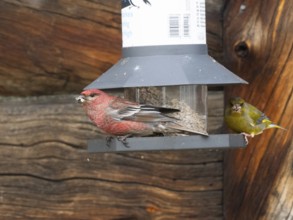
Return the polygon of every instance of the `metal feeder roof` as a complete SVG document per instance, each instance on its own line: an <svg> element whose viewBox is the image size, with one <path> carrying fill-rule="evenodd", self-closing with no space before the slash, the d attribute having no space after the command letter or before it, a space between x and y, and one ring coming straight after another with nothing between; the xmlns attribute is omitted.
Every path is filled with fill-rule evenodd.
<svg viewBox="0 0 293 220"><path fill-rule="evenodd" d="M200 84L207 85L247 84L247 82L234 74L208 55L207 50L207 45L203 44L195 44L193 45L175 45L155 46L133 47L123 48L123 57L116 64L85 88L86 89L96 88L103 89L109 89L135 87L164 86Z"/></svg>

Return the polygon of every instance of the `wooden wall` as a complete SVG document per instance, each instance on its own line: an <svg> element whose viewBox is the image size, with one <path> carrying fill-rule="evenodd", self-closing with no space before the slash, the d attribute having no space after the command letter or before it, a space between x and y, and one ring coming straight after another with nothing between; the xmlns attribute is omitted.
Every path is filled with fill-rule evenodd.
<svg viewBox="0 0 293 220"><path fill-rule="evenodd" d="M90 154L86 152L87 139L97 138L97 131L87 118L79 105L75 103L74 97L88 84L116 62L120 58L121 50L120 17L120 1L84 0L77 1L63 0L56 1L46 0L42 1L28 0L2 0L0 4L0 154L0 219L113 219L117 220L146 219L223 219L223 152L215 151L154 152ZM208 0L207 5L209 53L220 61L222 57L222 38L221 11L223 2L219 0ZM223 93L215 93L209 98L214 107L209 109L210 121L210 130L216 130L221 127L223 110Z"/></svg>
<svg viewBox="0 0 293 220"><path fill-rule="evenodd" d="M246 86L231 87L227 89L227 96L238 95L244 98L249 102L257 106L263 111L276 123L285 127L288 131L278 130L269 130L251 140L248 146L245 150L228 151L225 155L224 178L224 191L225 215L226 219L249 220L285 220L293 219L293 160L292 156L293 150L293 93L293 52L293 16L292 11L293 1L255 1L251 0L247 1L234 0L227 2L225 7L224 32L224 57L226 66L251 83Z"/></svg>
<svg viewBox="0 0 293 220"><path fill-rule="evenodd" d="M68 93L80 91L86 85L111 66L119 59L121 51L120 16L120 5L119 1L88 1L84 0L74 2L70 0L51 1L47 0L43 1L26 0L24 1L8 0L0 1L0 23L1 27L0 32L1 36L0 41L0 58L1 62L0 71L0 92L4 95L34 95Z"/></svg>
<svg viewBox="0 0 293 220"><path fill-rule="evenodd" d="M256 105L275 121L287 128L286 132L272 130L254 138L246 149L226 152L215 151L156 152L89 154L86 150L86 140L97 137L97 131L74 100L75 95L117 61L121 56L120 1L86 0L75 1L67 0L1 0L0 5L0 208L0 219L121 219L181 219L274 220L293 219L292 132L292 43L293 35L292 0L274 1L206 0L207 16L207 39L210 55L249 82L248 86L227 87L227 96L239 95ZM210 96L209 120L210 130L215 131L221 129L223 110L222 94L216 92Z"/></svg>

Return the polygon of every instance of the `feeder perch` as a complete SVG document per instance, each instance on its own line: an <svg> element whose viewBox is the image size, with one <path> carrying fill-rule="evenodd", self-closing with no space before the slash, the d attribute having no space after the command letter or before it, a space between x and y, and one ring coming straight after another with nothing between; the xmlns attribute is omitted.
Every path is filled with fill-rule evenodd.
<svg viewBox="0 0 293 220"><path fill-rule="evenodd" d="M221 86L232 84L246 84L247 82L237 76L209 56L206 41L205 0L150 0L146 1L140 0L132 1L122 0L122 31L123 39L122 58L112 67L84 89L98 88L102 90L124 88L124 98L141 103L180 109L179 119L186 125L203 133L207 132L207 87L216 85ZM199 135L127 138L129 149L118 141L113 140L107 148L105 139L96 139L88 141L88 151L93 152L106 152L156 150L174 150L208 148L221 148L244 147L245 142L241 134L216 134L215 135L203 136Z"/></svg>

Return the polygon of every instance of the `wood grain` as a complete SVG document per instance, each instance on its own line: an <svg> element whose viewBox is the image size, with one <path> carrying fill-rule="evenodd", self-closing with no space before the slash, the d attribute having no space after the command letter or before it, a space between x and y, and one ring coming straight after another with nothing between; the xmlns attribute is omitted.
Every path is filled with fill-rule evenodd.
<svg viewBox="0 0 293 220"><path fill-rule="evenodd" d="M77 93L118 61L121 56L121 34L120 1L112 1L99 0L91 1L87 0L73 1L69 0L49 1L19 0L1 0L0 5L0 94L5 95L18 95L22 96L31 95ZM220 60L222 56L222 35L221 16L222 0L207 0L207 42L209 46L209 54Z"/></svg>
<svg viewBox="0 0 293 220"><path fill-rule="evenodd" d="M89 154L86 150L86 144L88 139L96 138L98 134L95 128L85 115L81 107L75 102L74 95L59 95L21 98L7 97L0 98L0 203L0 219L126 219L223 219L222 205L223 153L219 151L197 150L196 151L117 153ZM213 110L209 112L219 112L213 102ZM223 93L219 93L217 97L223 97Z"/></svg>
<svg viewBox="0 0 293 220"><path fill-rule="evenodd" d="M246 86L230 87L227 91L227 96L240 96L264 112L276 123L288 129L287 131L277 130L269 130L251 140L246 150L239 150L231 151L225 154L224 191L225 216L227 220L233 219L248 219L252 220L259 219L273 220L278 219L293 219L292 212L292 186L288 188L292 174L292 159L290 155L290 149L293 133L293 123L292 119L293 99L292 93L293 87L292 75L293 61L293 31L292 27L293 21L292 11L293 5L292 1L242 1L227 1L224 19L224 50L226 66L250 83ZM284 205L284 209L275 205L279 195L283 195L279 202ZM287 189L287 193L281 193L281 189Z"/></svg>
<svg viewBox="0 0 293 220"><path fill-rule="evenodd" d="M0 30L1 35L0 42L0 56L1 93L9 95L29 95L65 93L75 91L79 91L86 85L111 66L119 59L121 51L120 16L120 5L118 1L88 1L84 0L75 2L69 0L53 1L41 1L43 2L29 0L25 1L5 0L0 2ZM22 83L22 87L18 86Z"/></svg>
<svg viewBox="0 0 293 220"><path fill-rule="evenodd" d="M276 179L277 180L272 189L270 193L269 198L267 212L260 218L261 220L272 219L293 219L293 189L292 191L293 183L293 167L292 169L293 163L293 140L289 149L286 157L284 161L284 164L277 176Z"/></svg>

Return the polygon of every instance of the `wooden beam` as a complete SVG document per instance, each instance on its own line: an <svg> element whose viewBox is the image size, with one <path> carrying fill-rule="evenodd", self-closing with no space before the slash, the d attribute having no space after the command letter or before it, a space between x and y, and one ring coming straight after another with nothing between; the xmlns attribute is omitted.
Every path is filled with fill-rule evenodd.
<svg viewBox="0 0 293 220"><path fill-rule="evenodd" d="M279 219L293 219L292 204L292 193L293 187L288 185L292 180L292 150L293 122L292 118L293 100L292 92L293 84L292 78L293 58L293 31L292 27L293 17L292 12L293 2L288 0L282 1L244 1L236 0L226 2L224 21L224 58L227 67L249 82L249 86L235 86L227 89L227 96L241 96L264 112L276 123L288 129L287 131L277 130L269 130L251 140L248 146L245 150L228 151L225 155L224 196L225 216L227 220L236 220L247 219L251 220L260 219L272 220Z"/></svg>
<svg viewBox="0 0 293 220"><path fill-rule="evenodd" d="M75 95L59 95L22 98L4 97L0 98L0 203L0 219L76 219L202 219L222 219L222 197L223 153L219 151L200 150L126 153L111 153L91 154L86 151L87 140L97 137L97 130L88 119L79 104L75 103ZM218 101L211 103L213 118L218 117L222 122L222 115L217 115L223 107L223 103ZM223 93L218 93L218 100L223 97ZM213 104L221 103L220 107Z"/></svg>

